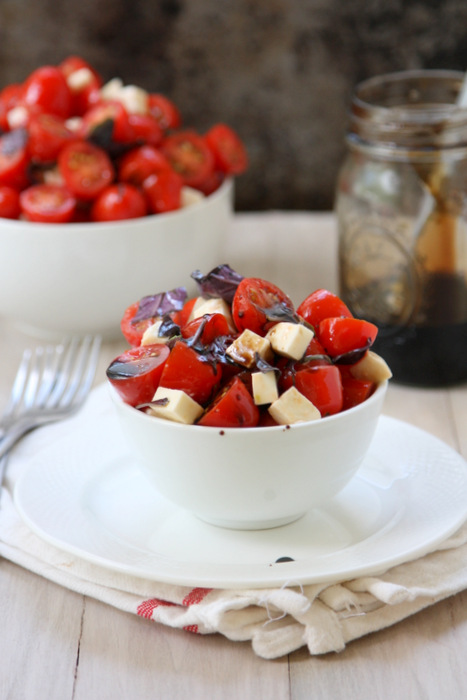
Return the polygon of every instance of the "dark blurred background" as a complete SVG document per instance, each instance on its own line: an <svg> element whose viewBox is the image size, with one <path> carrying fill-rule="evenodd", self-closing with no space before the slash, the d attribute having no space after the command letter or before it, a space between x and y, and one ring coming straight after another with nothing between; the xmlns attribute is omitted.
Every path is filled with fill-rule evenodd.
<svg viewBox="0 0 467 700"><path fill-rule="evenodd" d="M36 66L61 62L69 54L79 54L95 66L106 80L116 76L154 92L163 92L177 103L186 124L202 131L221 120L235 128L248 146L251 164L248 172L237 181L236 210L294 209L325 210L332 208L336 175L345 151L344 138L349 104L354 86L360 80L381 73L414 68L467 69L467 2L463 0L219 0L0 0L0 85L22 81Z"/></svg>

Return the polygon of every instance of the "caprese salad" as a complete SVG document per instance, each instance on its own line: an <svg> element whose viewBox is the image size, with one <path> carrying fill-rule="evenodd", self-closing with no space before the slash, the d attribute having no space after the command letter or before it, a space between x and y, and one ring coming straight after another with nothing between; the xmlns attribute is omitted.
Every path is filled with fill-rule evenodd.
<svg viewBox="0 0 467 700"><path fill-rule="evenodd" d="M174 211L214 192L226 177L236 176L247 170L248 158L245 146L235 131L226 124L217 123L204 134L183 126L180 111L172 101L162 94L149 92L135 85L125 85L118 77L104 84L97 71L81 57L71 56L58 65L43 66L34 71L20 84L11 84L0 91L0 217L50 223L121 220Z"/></svg>
<svg viewBox="0 0 467 700"><path fill-rule="evenodd" d="M366 400L380 383L391 377L391 371L385 361L370 349L377 335L377 327L366 320L355 318L341 299L328 290L318 289L305 298L296 309L287 294L268 280L241 276L228 265L220 265L204 276L199 270L191 273L199 289L199 296L188 298L185 286L144 297L127 308L121 320L121 331L131 347L112 361L106 372L108 379L125 403L152 415L181 423L222 428L231 428L282 425L319 419L348 409Z"/></svg>

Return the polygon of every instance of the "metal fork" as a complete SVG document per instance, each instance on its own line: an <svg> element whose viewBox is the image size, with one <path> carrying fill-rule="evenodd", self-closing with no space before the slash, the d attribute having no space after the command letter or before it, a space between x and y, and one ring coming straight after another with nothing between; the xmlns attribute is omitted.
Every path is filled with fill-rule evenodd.
<svg viewBox="0 0 467 700"><path fill-rule="evenodd" d="M72 414L82 406L91 388L95 374L98 359L101 340L100 336L87 336L82 339L74 338L57 346L37 347L34 351L25 350L14 381L9 401L0 423L0 485L1 485L6 463L6 455L18 440L28 432L40 426L57 421Z"/></svg>

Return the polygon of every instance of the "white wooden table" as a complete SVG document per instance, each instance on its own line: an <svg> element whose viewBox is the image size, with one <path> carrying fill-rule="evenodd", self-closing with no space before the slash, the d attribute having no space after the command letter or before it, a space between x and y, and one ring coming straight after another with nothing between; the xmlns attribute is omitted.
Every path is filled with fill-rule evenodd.
<svg viewBox="0 0 467 700"><path fill-rule="evenodd" d="M249 643L233 643L218 635L202 636L168 628L118 610L55 585L3 559L0 564L0 700L107 700L155 698L205 700L212 698L313 700L343 698L374 700L400 698L404 700L458 700L467 697L467 592L454 596L390 628L351 643L343 652L314 658L304 649L274 661L266 661L254 655ZM336 290L336 233L333 215L273 213L236 215L224 259L243 274L266 277L285 289L297 303L317 286ZM467 386L446 390L416 390L392 384L389 389L384 412L430 431L467 457ZM0 408L4 405L23 349L35 343L0 320ZM106 366L126 345L117 341L103 346L97 381L102 383Z"/></svg>

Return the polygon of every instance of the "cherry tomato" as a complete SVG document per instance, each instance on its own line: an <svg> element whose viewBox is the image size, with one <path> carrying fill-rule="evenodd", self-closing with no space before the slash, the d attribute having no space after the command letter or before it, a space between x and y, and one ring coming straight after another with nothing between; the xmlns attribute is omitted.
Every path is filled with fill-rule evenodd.
<svg viewBox="0 0 467 700"><path fill-rule="evenodd" d="M241 140L234 130L225 124L216 124L206 133L205 138L208 145L214 155L216 167L224 173L230 175L238 175L244 172L248 166L248 158L246 150Z"/></svg>
<svg viewBox="0 0 467 700"><path fill-rule="evenodd" d="M285 371L280 378L281 391L284 391L293 386L317 407L322 416L335 414L341 411L343 406L343 391L341 375L337 366L328 364L315 364L309 365L305 364L297 365L293 368Z"/></svg>
<svg viewBox="0 0 467 700"><path fill-rule="evenodd" d="M185 303L182 309L174 314L174 322L178 324L181 328L187 324L192 311L197 299L195 296L194 298L188 299Z"/></svg>
<svg viewBox="0 0 467 700"><path fill-rule="evenodd" d="M6 133L0 137L0 185L5 185L20 189L24 187L28 184L27 169L29 159L27 151L27 132L23 129L17 129Z"/></svg>
<svg viewBox="0 0 467 700"><path fill-rule="evenodd" d="M138 218L147 215L147 209L146 201L141 191L132 185L125 183L118 183L109 186L100 193L94 201L91 210L91 219L94 221L109 221Z"/></svg>
<svg viewBox="0 0 467 700"><path fill-rule="evenodd" d="M63 146L73 138L73 133L66 126L64 120L51 114L41 113L31 116L28 127L29 139L28 146L30 155L35 159L41 162L51 162L56 160L59 152Z"/></svg>
<svg viewBox="0 0 467 700"><path fill-rule="evenodd" d="M100 100L100 88L103 82L101 77L97 71L87 62L79 56L70 56L59 64L59 68L64 74L71 92L72 98L72 106L71 110L73 115L82 116L89 108ZM83 79L83 73L78 74L78 71L83 71L84 68L88 72Z"/></svg>
<svg viewBox="0 0 467 700"><path fill-rule="evenodd" d="M200 342L205 345L209 345L211 343L219 336L228 335L230 331L227 320L223 314L217 313L212 314L205 314L204 316L194 319L181 328L181 333L184 338L188 338L192 337L201 330L201 335Z"/></svg>
<svg viewBox="0 0 467 700"><path fill-rule="evenodd" d="M94 133L97 129L102 128L103 124L108 123L112 124L110 131L111 140L117 143L131 143L133 139L133 132L130 124L128 112L120 102L116 101L105 101L91 107L84 115L81 130L82 137L86 139L92 139Z"/></svg>
<svg viewBox="0 0 467 700"><path fill-rule="evenodd" d="M71 115L72 101L71 92L63 73L59 68L52 66L44 66L34 70L25 82L23 98L25 104L39 107L41 111L61 117L65 119Z"/></svg>
<svg viewBox="0 0 467 700"><path fill-rule="evenodd" d="M20 202L22 211L26 219L30 221L48 223L65 223L71 221L76 205L76 200L68 190L63 187L47 184L40 184L29 187L20 193Z"/></svg>
<svg viewBox="0 0 467 700"><path fill-rule="evenodd" d="M19 199L19 191L9 186L0 186L0 218L16 219L19 217L21 210Z"/></svg>
<svg viewBox="0 0 467 700"><path fill-rule="evenodd" d="M267 318L266 312L284 308L287 312L294 313L293 304L287 295L274 284L259 278L244 278L239 284L235 293L232 304L232 314L237 330L242 331L247 328L264 337L269 327L275 322Z"/></svg>
<svg viewBox="0 0 467 700"><path fill-rule="evenodd" d="M337 357L353 351L369 347L373 344L378 332L377 326L367 321L359 319L339 316L334 318L326 318L319 323L319 327L318 336L327 353L332 357Z"/></svg>
<svg viewBox="0 0 467 700"><path fill-rule="evenodd" d="M104 150L85 141L77 140L65 145L58 156L58 165L59 171L70 191L77 197L84 200L94 199L114 180L114 169L109 157Z"/></svg>
<svg viewBox="0 0 467 700"><path fill-rule="evenodd" d="M131 150L120 159L118 170L119 181L128 182L136 186L142 186L143 182L149 175L157 173L162 169L168 169L171 167L168 161L162 153L154 147L150 145L143 145Z"/></svg>
<svg viewBox="0 0 467 700"><path fill-rule="evenodd" d="M204 195L208 196L214 192L218 189L225 179L224 173L217 171L213 171L210 177L207 178L197 189L203 193Z"/></svg>
<svg viewBox="0 0 467 700"><path fill-rule="evenodd" d="M139 301L130 305L124 312L120 325L122 333L127 341L132 346L140 346L144 332L156 321L158 317L151 318L140 321L136 324L132 322L138 311L139 307Z"/></svg>
<svg viewBox="0 0 467 700"><path fill-rule="evenodd" d="M136 406L151 401L160 381L164 366L170 353L169 348L163 344L155 344L129 349L119 356L110 364L106 372L107 377L124 401L132 406Z"/></svg>
<svg viewBox="0 0 467 700"><path fill-rule="evenodd" d="M326 318L342 316L352 318L352 313L341 299L331 292L325 289L318 289L312 293L301 303L297 309L297 313L312 326L318 327L319 323Z"/></svg>
<svg viewBox="0 0 467 700"><path fill-rule="evenodd" d="M185 185L195 188L200 188L207 179L208 181L214 170L214 156L203 138L195 132L191 130L187 130L168 136L163 142L161 148L162 152L166 155L173 168L182 178Z"/></svg>
<svg viewBox="0 0 467 700"><path fill-rule="evenodd" d="M158 122L151 115L133 114L129 114L129 124L131 131L132 141L146 143L153 146L159 146L163 139L163 132Z"/></svg>
<svg viewBox="0 0 467 700"><path fill-rule="evenodd" d="M234 377L220 392L215 398L198 422L199 425L215 427L236 428L243 428L254 427L258 425L259 417L259 409L255 404L251 395L244 384L238 377Z"/></svg>
<svg viewBox="0 0 467 700"><path fill-rule="evenodd" d="M15 107L21 104L24 90L22 84L16 83L7 86L0 91L0 129L4 131L9 131L10 127L8 119L8 112Z"/></svg>
<svg viewBox="0 0 467 700"><path fill-rule="evenodd" d="M372 394L375 387L374 382L357 379L346 373L343 374L340 366L343 389L343 406L342 410L346 410L362 403Z"/></svg>
<svg viewBox="0 0 467 700"><path fill-rule="evenodd" d="M172 101L163 95L156 93L149 94L148 101L148 105L149 113L156 119L163 131L180 128L181 122L181 118L179 110Z"/></svg>
<svg viewBox="0 0 467 700"><path fill-rule="evenodd" d="M149 208L151 212L156 214L163 213L179 209L181 205L181 193L183 185L183 181L177 173L170 169L165 169L151 175L145 179L142 186L147 199Z"/></svg>
<svg viewBox="0 0 467 700"><path fill-rule="evenodd" d="M211 399L220 383L222 374L220 363L211 363L184 342L178 340L171 351L169 358L165 364L160 383L163 387L182 390L201 405L205 404Z"/></svg>
<svg viewBox="0 0 467 700"><path fill-rule="evenodd" d="M85 60L81 57L76 55L71 55L62 61L58 66L65 76L67 78L73 73L84 68L88 70L92 75L99 88L102 85L103 81L99 73Z"/></svg>

